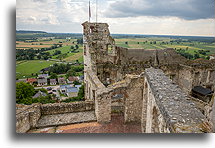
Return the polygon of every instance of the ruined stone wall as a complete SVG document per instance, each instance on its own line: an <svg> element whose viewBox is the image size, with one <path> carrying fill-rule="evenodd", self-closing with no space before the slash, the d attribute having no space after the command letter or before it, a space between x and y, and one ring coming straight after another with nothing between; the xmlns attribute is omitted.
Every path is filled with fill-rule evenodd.
<svg viewBox="0 0 215 148"><path fill-rule="evenodd" d="M41 114L44 115L60 114L67 113L77 112L90 111L94 110L94 102L90 101L78 101L80 102L65 103L61 103L45 104L41 105Z"/></svg>
<svg viewBox="0 0 215 148"><path fill-rule="evenodd" d="M111 120L111 94L111 90L107 88L103 88L105 89L100 89L96 92L95 107L95 113L97 118L97 122L101 123L110 122Z"/></svg>
<svg viewBox="0 0 215 148"><path fill-rule="evenodd" d="M19 105L17 104L16 123L16 132L19 133L24 133L33 128L37 127L38 121L42 115L62 114L67 113L77 112L92 111L94 110L94 102L92 101L79 101L81 102L63 103L45 104L41 104L23 105Z"/></svg>
<svg viewBox="0 0 215 148"><path fill-rule="evenodd" d="M165 75L162 71L158 69L150 68L151 69L146 69L145 74L145 81L147 84L147 89L148 94L146 98L148 98L147 105L146 123L142 123L142 126L146 125L146 132L160 132L183 133L192 133L211 132L211 126L207 119L186 94L176 85L167 77Z"/></svg>
<svg viewBox="0 0 215 148"><path fill-rule="evenodd" d="M210 118L213 125L213 129L212 129L215 134L215 108L214 110L215 106L215 93L214 91L213 97L213 101L212 104L213 102L212 107L213 109L211 113L211 117Z"/></svg>
<svg viewBox="0 0 215 148"><path fill-rule="evenodd" d="M130 82L126 88L127 97L125 99L125 110L124 114L125 122L140 122L141 120L141 114L142 108L143 102L142 104L143 96L143 85L144 79L143 77L139 75L140 76L135 76L129 75L131 76L127 76L130 80Z"/></svg>
<svg viewBox="0 0 215 148"><path fill-rule="evenodd" d="M141 121L142 131L144 133L170 133L168 125L167 125L165 120L162 114L161 113L159 108L155 101L155 96L154 98L153 92L152 92L150 87L148 87L144 90L148 93L146 94L147 98L146 107L145 112L142 112L143 116L141 117L143 117ZM149 85L146 79L145 81L145 85L148 86L150 86Z"/></svg>
<svg viewBox="0 0 215 148"><path fill-rule="evenodd" d="M31 127L36 127L37 122L39 119L41 115L40 106L40 104L34 104L32 105L28 105L22 106L22 109L17 109L16 118L16 132L19 133L24 133L28 131Z"/></svg>
<svg viewBox="0 0 215 148"><path fill-rule="evenodd" d="M192 74L193 76L192 72L192 68L188 66L187 66L183 65L185 66L180 66L180 70L178 72L178 81L177 83L183 90L185 92L188 94L190 93L193 87L192 84Z"/></svg>
<svg viewBox="0 0 215 148"><path fill-rule="evenodd" d="M196 86L203 86L203 87L211 89L213 92L215 89L215 66L214 68L210 66L211 67L207 67L207 65L204 67L199 67L197 64L195 67L191 65L177 64L173 64L169 65L165 65L160 67L171 80L172 78L173 82L174 82L180 86L180 87L185 93L190 94L193 87Z"/></svg>
<svg viewBox="0 0 215 148"><path fill-rule="evenodd" d="M141 118L143 88L142 85L144 80L142 76L127 75L125 79L116 83L112 84L105 88L99 89L96 91L95 108L95 112L97 117L97 121L100 122L110 122L111 120L111 108L113 104L114 98L115 100L114 96L118 95L122 96L121 100L121 104L123 109L124 117L124 122L140 122Z"/></svg>
<svg viewBox="0 0 215 148"><path fill-rule="evenodd" d="M131 122L133 121L142 123L142 132L207 132L210 130L210 126L207 121L208 115L204 116L201 111L208 112L207 105L202 108L197 108L195 105L187 95L195 85L200 85L207 86L210 82L214 83L214 67L207 67L208 63L204 66L196 69L196 65L194 66L189 64L188 60L176 53L174 49L165 49L161 50L129 49L115 46L115 41L110 35L107 24L103 23L90 23L86 22L83 24L84 36L85 81L85 99L95 101L95 111L98 122L110 122L111 118L112 106L120 106L124 115L124 122ZM167 77L159 70L153 70L149 69L146 73L144 82L144 77L141 73L151 66L160 68L169 76ZM112 100L117 95L122 95L122 98L118 100ZM183 89L180 89L176 84L177 84ZM199 72L199 76L195 75Z"/></svg>

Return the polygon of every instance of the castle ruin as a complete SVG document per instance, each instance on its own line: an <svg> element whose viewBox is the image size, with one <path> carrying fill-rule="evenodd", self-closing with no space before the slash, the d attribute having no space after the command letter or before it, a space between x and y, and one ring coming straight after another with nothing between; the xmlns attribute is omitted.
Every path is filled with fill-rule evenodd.
<svg viewBox="0 0 215 148"><path fill-rule="evenodd" d="M83 25L84 53L84 70L85 100L90 100L95 102L95 111L97 122L110 122L112 112L122 112L124 117L124 123L133 122L141 122L142 132L145 133L191 133L212 132L212 108L214 97L211 96L207 101L196 98L191 95L192 91L195 86L202 86L202 89L207 88L214 92L215 80L215 65L214 61L207 61L193 62L184 58L175 52L174 49L167 49L159 50L153 49L149 50L141 49L129 49L116 46L114 40L110 35L107 23L93 23L85 22Z"/></svg>
<svg viewBox="0 0 215 148"><path fill-rule="evenodd" d="M69 103L41 104L34 104L29 106L17 105L16 120L16 133L24 133L34 128L71 124L95 121L99 123L109 123L112 119L112 114L119 113L123 116L123 124L134 123L140 123L142 133L206 133L215 131L215 111L214 107L215 73L215 60L200 60L196 61L188 60L176 53L174 49L130 49L116 46L115 41L110 35L107 23L92 23L86 22L82 24L83 28L84 52L84 73L85 101ZM57 115L57 118L48 118L54 115ZM75 121L72 119L77 119L77 115L81 118Z"/></svg>

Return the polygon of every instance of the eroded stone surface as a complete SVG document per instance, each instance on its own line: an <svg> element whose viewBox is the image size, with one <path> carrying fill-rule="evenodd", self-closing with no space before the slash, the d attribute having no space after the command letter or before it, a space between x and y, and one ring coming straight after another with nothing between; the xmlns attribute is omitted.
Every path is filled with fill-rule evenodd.
<svg viewBox="0 0 215 148"><path fill-rule="evenodd" d="M84 112L68 113L61 114L45 115L40 118L38 122L37 127L44 127L60 125L64 125L74 123L80 123L85 122L96 121L96 119L94 111L88 111Z"/></svg>
<svg viewBox="0 0 215 148"><path fill-rule="evenodd" d="M123 117L124 116L115 114L116 115L112 115L111 120L111 121L112 122L103 124L96 122L83 123L64 125L66 126L60 126L44 128L37 129L31 130L27 133L141 133L141 128L140 123L129 123L125 124L123 120Z"/></svg>
<svg viewBox="0 0 215 148"><path fill-rule="evenodd" d="M153 95L150 96L149 94L148 99L154 100L154 103L151 107L156 106L156 108L160 113L169 127L170 132L174 132L181 133L186 132L190 133L201 132L209 132L211 131L210 126L208 121L205 117L186 94L176 85L168 78L165 75L165 74L159 69L150 68L145 70L146 80L149 88L150 88L149 92ZM145 122L149 122L150 119Z"/></svg>

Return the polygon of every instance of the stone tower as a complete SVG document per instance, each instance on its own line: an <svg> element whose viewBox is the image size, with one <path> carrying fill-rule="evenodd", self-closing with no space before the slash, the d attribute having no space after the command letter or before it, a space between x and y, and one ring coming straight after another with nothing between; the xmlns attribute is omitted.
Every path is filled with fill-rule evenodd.
<svg viewBox="0 0 215 148"><path fill-rule="evenodd" d="M95 72L97 72L96 68L96 64L100 62L99 61L104 59L108 54L108 49L110 45L113 45L114 41L111 37L110 34L108 27L109 27L107 23L92 23L86 22L82 24L83 28L83 32L84 48L84 63L85 67L83 68L89 68Z"/></svg>

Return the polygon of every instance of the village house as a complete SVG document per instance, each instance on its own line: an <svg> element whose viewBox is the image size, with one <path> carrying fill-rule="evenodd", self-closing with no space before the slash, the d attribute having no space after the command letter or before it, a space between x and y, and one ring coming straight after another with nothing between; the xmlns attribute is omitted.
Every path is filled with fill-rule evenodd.
<svg viewBox="0 0 215 148"><path fill-rule="evenodd" d="M43 92L39 91L32 97L35 98L43 97L47 96L47 94Z"/></svg>
<svg viewBox="0 0 215 148"><path fill-rule="evenodd" d="M38 78L48 78L50 76L47 74L40 74L39 73Z"/></svg>
<svg viewBox="0 0 215 148"><path fill-rule="evenodd" d="M74 87L73 87L70 85L61 85L60 88L60 92L63 94L68 96L69 97L75 97L78 95L79 87L81 86L77 85Z"/></svg>
<svg viewBox="0 0 215 148"><path fill-rule="evenodd" d="M76 87L70 87L66 89L66 95L69 97L77 97L78 95L78 91L80 90Z"/></svg>
<svg viewBox="0 0 215 148"><path fill-rule="evenodd" d="M27 78L27 82L33 85L33 84L37 83L37 79L35 78Z"/></svg>
<svg viewBox="0 0 215 148"><path fill-rule="evenodd" d="M63 77L59 77L58 79L58 83L61 84L66 84L65 78Z"/></svg>
<svg viewBox="0 0 215 148"><path fill-rule="evenodd" d="M66 94L66 89L72 86L68 85L60 85L60 91L62 94Z"/></svg>
<svg viewBox="0 0 215 148"><path fill-rule="evenodd" d="M57 83L56 79L50 79L50 85L56 85Z"/></svg>
<svg viewBox="0 0 215 148"><path fill-rule="evenodd" d="M43 86L47 85L47 78L39 78L38 81L38 85L36 86Z"/></svg>
<svg viewBox="0 0 215 148"><path fill-rule="evenodd" d="M26 84L27 80L25 79L19 79L15 81L18 82L25 82Z"/></svg>
<svg viewBox="0 0 215 148"><path fill-rule="evenodd" d="M79 91L79 88L83 85L75 85L74 87L78 88Z"/></svg>
<svg viewBox="0 0 215 148"><path fill-rule="evenodd" d="M74 81L78 81L78 78L73 76L69 76L71 77L68 77L67 82L68 84L72 84Z"/></svg>

